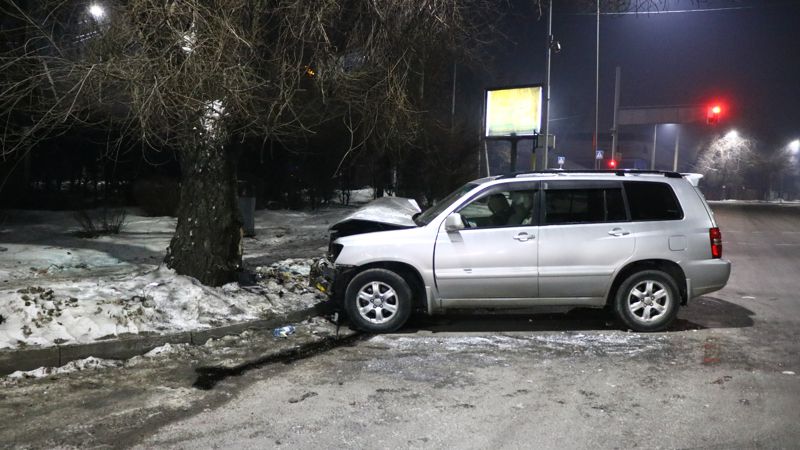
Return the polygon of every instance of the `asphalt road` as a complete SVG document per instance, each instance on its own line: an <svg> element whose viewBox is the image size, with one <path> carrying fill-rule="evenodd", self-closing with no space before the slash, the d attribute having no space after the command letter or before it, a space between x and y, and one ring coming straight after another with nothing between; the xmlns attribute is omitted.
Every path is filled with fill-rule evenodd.
<svg viewBox="0 0 800 450"><path fill-rule="evenodd" d="M243 448L798 448L800 435L800 377L800 355L800 207L715 204L714 209L723 231L724 256L734 261L732 278L726 289L698 299L682 310L674 327L665 333L628 333L593 311L512 315L465 315L415 319L400 333L360 339L305 359L257 366L219 381L209 390L196 389L198 354L123 368L72 374L49 380L28 381L0 389L0 446L46 447ZM235 358L227 350L221 349L214 358ZM231 342L245 352L253 342Z"/></svg>

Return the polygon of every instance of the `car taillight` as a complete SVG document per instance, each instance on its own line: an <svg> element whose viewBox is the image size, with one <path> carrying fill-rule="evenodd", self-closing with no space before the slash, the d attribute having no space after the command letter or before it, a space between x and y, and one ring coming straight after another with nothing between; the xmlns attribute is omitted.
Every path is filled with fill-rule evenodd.
<svg viewBox="0 0 800 450"><path fill-rule="evenodd" d="M722 254L722 237L720 229L716 227L709 229L712 258L721 258Z"/></svg>

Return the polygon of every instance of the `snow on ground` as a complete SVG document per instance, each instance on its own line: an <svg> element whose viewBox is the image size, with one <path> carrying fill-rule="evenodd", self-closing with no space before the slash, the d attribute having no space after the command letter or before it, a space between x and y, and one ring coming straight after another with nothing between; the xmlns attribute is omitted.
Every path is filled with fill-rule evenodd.
<svg viewBox="0 0 800 450"><path fill-rule="evenodd" d="M168 343L155 348L143 355L133 357L127 360L116 360L91 357L72 361L60 367L41 367L27 371L16 371L10 374L6 375L4 380L0 380L0 382L12 382L23 379L40 378L64 374L89 370L97 370L115 367L128 367L137 365L146 360L156 358L163 358L187 352L191 344L170 344ZM217 340L212 339L206 344L211 344Z"/></svg>
<svg viewBox="0 0 800 450"><path fill-rule="evenodd" d="M375 188L364 188L362 189L354 189L350 191L350 205L362 205L371 202L375 197Z"/></svg>
<svg viewBox="0 0 800 450"><path fill-rule="evenodd" d="M117 235L109 235L91 239L80 238L75 234L81 230L70 211L7 211L7 221L0 228L0 247L5 248L0 254L0 281L7 283L18 279L47 278L54 276L83 276L85 271L101 269L107 272L124 271L136 267L147 266L154 267L160 263L175 227L175 219L170 217L147 217L129 214L122 232Z"/></svg>
<svg viewBox="0 0 800 450"><path fill-rule="evenodd" d="M493 349L528 351L532 348L556 352L565 351L572 353L591 354L632 355L660 349L665 345L665 339L662 335L631 333L611 331L599 333L566 332L525 335L466 336L416 337L411 338L386 335L375 336L369 341L398 348L402 350L419 350L423 348L437 349L443 348L449 351L489 351Z"/></svg>
<svg viewBox="0 0 800 450"><path fill-rule="evenodd" d="M272 317L277 314L309 307L325 297L307 286L307 277L313 258L324 255L329 225L353 210L348 208L336 207L313 211L256 211L256 238L245 240L245 264L256 272L258 280L255 286L242 286L232 283L219 288L212 288L160 266L174 229L176 219L168 217L146 217L131 213L121 234L91 239L78 238L75 233L79 230L70 212L28 211L8 211L8 218L0 227L0 349L27 346L50 346L63 343L85 343L104 338L147 332L164 333L207 328L241 321ZM301 258L283 259L289 255L301 254Z"/></svg>
<svg viewBox="0 0 800 450"><path fill-rule="evenodd" d="M747 200L727 199L725 200L709 200L708 203L713 205L714 204L727 204L731 203L742 204L766 204L773 205L796 206L800 206L800 200L783 200L779 199L773 200Z"/></svg>
<svg viewBox="0 0 800 450"><path fill-rule="evenodd" d="M202 345L197 346L186 343L180 344L172 344L168 343L155 348L144 354L125 360L119 360L105 359L93 357L72 361L60 367L41 367L27 371L17 371L0 378L0 386L12 384L24 379L36 379L75 372L113 368L125 368L138 366L144 363L166 359L185 358L195 360L199 357L212 354L222 356L237 353L237 346L248 345L264 338L256 331L248 330L238 335L230 335L215 339L210 339ZM311 335L331 335L331 323L324 318L314 317L297 324L298 328Z"/></svg>

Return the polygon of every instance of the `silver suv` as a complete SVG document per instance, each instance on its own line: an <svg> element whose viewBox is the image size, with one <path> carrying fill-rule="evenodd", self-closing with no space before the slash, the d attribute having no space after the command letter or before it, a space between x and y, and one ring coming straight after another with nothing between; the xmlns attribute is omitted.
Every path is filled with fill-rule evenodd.
<svg viewBox="0 0 800 450"><path fill-rule="evenodd" d="M319 269L314 283L340 304L356 327L371 332L390 332L404 325L413 309L436 315L454 309L494 309L538 306L607 307L629 328L638 331L658 331L670 326L680 307L696 297L723 288L729 279L731 263L722 259L722 236L709 207L696 186L701 176L668 172L618 170L605 172L540 172L485 178L469 182L421 214L414 200L382 197L331 226L330 264Z"/></svg>

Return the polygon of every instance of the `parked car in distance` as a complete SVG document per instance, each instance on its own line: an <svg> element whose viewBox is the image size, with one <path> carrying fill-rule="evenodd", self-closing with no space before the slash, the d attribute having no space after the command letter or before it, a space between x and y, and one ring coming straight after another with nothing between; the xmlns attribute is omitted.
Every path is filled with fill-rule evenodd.
<svg viewBox="0 0 800 450"><path fill-rule="evenodd" d="M401 327L415 309L433 315L459 309L515 309L536 306L609 307L626 327L638 331L663 331L675 318L680 307L698 296L724 288L730 276L731 264L722 258L722 237L712 212L697 187L700 175L669 172L619 170L582 172L559 171L527 173L485 178L469 182L422 213L412 199L379 198L331 227L330 263L317 270L317 284L341 306L356 327L369 332L391 332Z"/></svg>

